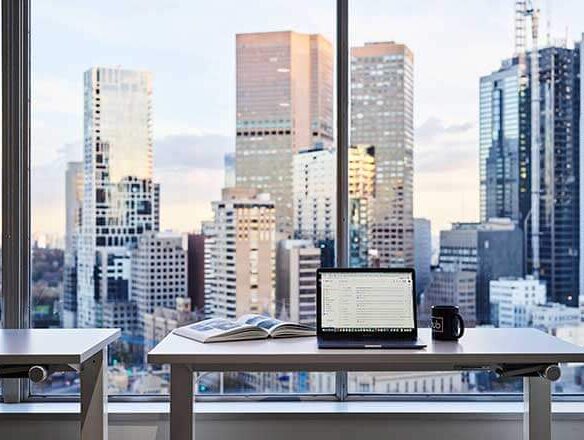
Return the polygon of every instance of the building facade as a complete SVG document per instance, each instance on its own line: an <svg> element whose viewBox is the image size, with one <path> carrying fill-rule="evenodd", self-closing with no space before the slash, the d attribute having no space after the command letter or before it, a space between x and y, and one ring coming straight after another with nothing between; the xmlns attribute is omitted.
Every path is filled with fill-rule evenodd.
<svg viewBox="0 0 584 440"><path fill-rule="evenodd" d="M257 190L252 188L225 188L222 193L222 200L213 202L215 241L211 261L214 278L210 295L211 317L235 318L247 313L273 314L276 221L274 204L266 194L258 194Z"/></svg>
<svg viewBox="0 0 584 440"><path fill-rule="evenodd" d="M283 320L289 320L309 325L316 326L316 272L321 264L321 251L309 240L283 240L278 243L276 258L276 317Z"/></svg>
<svg viewBox="0 0 584 440"><path fill-rule="evenodd" d="M65 178L66 216L65 245L63 273L62 321L61 324L63 328L73 328L77 327L77 272L78 250L78 241L82 218L83 178L83 162L69 162L66 169Z"/></svg>
<svg viewBox="0 0 584 440"><path fill-rule="evenodd" d="M476 321L476 298L475 293L476 273L474 272L459 270L445 270L440 268L432 271L431 281L426 289L424 293L420 316L423 322L428 322L431 315L431 307L434 305L457 305L467 327L471 327L475 325Z"/></svg>
<svg viewBox="0 0 584 440"><path fill-rule="evenodd" d="M236 97L236 184L240 187L250 187L269 194L276 207L277 231L283 238L291 238L293 233L292 178L292 158L295 153L310 148L318 142L332 147L333 139L333 59L331 43L320 35L302 34L288 31L277 32L238 34L236 38Z"/></svg>
<svg viewBox="0 0 584 440"><path fill-rule="evenodd" d="M334 240L335 236L336 212L336 155L334 151L321 148L299 152L294 155L292 163L293 173L293 195L294 237L300 239L308 239L315 243L321 240Z"/></svg>
<svg viewBox="0 0 584 440"><path fill-rule="evenodd" d="M498 327L528 327L531 322L531 307L533 306L546 304L546 286L542 281L538 280L531 276L523 278L504 278L490 281L491 323Z"/></svg>
<svg viewBox="0 0 584 440"><path fill-rule="evenodd" d="M414 145L413 112L414 99L413 54L407 46L392 42L379 42L351 48L351 142L355 144L374 145L376 164L376 194L369 239L370 257L375 264L384 267L414 266L413 188L413 149Z"/></svg>
<svg viewBox="0 0 584 440"><path fill-rule="evenodd" d="M375 154L375 147L371 145L351 145L349 149L349 211L350 221L349 225L350 267L367 267L369 262L369 240L371 232L373 210L375 201L376 177Z"/></svg>
<svg viewBox="0 0 584 440"><path fill-rule="evenodd" d="M125 308L122 303L129 303L129 269L123 269L129 259L129 249L133 248L142 234L159 229L159 215L160 199L159 186L152 181L152 82L150 73L116 68L94 67L84 73L84 188L82 214L83 220L79 239L78 276L78 325L82 327L101 327L106 323L104 316L107 305L107 316L113 316L110 309Z"/></svg>
<svg viewBox="0 0 584 440"><path fill-rule="evenodd" d="M430 220L423 218L414 218L414 236L415 250L416 292L419 298L425 290L431 280L432 248L431 225Z"/></svg>
<svg viewBox="0 0 584 440"><path fill-rule="evenodd" d="M582 264L579 257L584 249L579 236L584 229L579 208L582 196L580 169L581 121L581 41L574 48L551 46L539 49L539 91L531 90L531 72L530 54L527 54L525 68L521 69L517 58L504 61L500 70L481 78L480 107L480 164L481 186L481 219L485 220L493 215L513 218L525 232L526 273L536 273L547 285L548 301L561 303L574 307L578 305L578 293L584 285L584 276L580 273ZM530 167L531 141L532 99L535 92L538 98L540 135L539 144L539 268L534 266L531 242L532 207L531 202L531 171Z"/></svg>
<svg viewBox="0 0 584 440"><path fill-rule="evenodd" d="M205 234L187 234L187 268L188 280L187 285L188 295L191 300L191 306L193 310L204 314L205 304Z"/></svg>
<svg viewBox="0 0 584 440"><path fill-rule="evenodd" d="M137 332L142 335L144 327L144 316L148 313L153 313L156 307L171 308L175 307L177 298L187 298L187 252L182 235L161 232L144 234L139 238L136 248L131 251L131 280L130 299L136 303L138 316L137 325Z"/></svg>

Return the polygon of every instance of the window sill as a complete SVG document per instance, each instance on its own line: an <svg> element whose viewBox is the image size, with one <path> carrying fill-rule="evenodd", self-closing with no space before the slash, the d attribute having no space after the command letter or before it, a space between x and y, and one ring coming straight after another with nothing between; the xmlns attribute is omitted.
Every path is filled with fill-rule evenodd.
<svg viewBox="0 0 584 440"><path fill-rule="evenodd" d="M418 417L422 414L429 418L435 417L455 419L505 419L512 420L522 418L523 406L521 402L322 402L305 402L197 402L195 412L198 417L205 419L223 418L228 419L248 418L252 416L262 417L266 416L293 417L351 415L405 418L409 416ZM10 404L0 403L0 419L28 416L34 419L61 417L75 419L79 413L79 403L60 402ZM169 402L118 402L107 404L111 421L133 419L146 419L159 420L168 418ZM552 406L554 420L584 420L584 402L554 402Z"/></svg>

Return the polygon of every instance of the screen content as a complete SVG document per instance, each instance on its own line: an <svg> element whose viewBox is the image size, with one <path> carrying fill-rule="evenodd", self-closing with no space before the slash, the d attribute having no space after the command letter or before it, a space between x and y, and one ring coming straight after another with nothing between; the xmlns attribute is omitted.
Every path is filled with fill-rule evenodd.
<svg viewBox="0 0 584 440"><path fill-rule="evenodd" d="M413 286L412 273L380 273L322 272L321 277L321 290L322 294L321 315L322 332L408 332L414 329L415 323L413 296Z"/></svg>

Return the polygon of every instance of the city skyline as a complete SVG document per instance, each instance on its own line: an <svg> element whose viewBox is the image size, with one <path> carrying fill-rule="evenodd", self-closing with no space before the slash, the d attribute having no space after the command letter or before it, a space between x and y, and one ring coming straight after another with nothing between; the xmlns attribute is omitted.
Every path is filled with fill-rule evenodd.
<svg viewBox="0 0 584 440"><path fill-rule="evenodd" d="M155 54L166 60L169 54L163 40L155 41L145 35L147 29L134 23L129 33L118 29L105 40L92 27L66 26L56 31L51 25L52 41L68 49L63 52L76 54L75 61L65 69L56 69L41 52L46 42L34 37L48 32L47 26L54 23L54 13L41 4L32 11L37 31L33 36L33 177L33 233L64 235L64 193L63 176L66 161L81 159L82 71L95 64L144 67L154 72L154 138L155 178L163 187L161 228L184 232L198 229L201 220L211 218L210 202L218 198L223 179L223 153L234 151L233 131L235 116L234 57L235 33L243 31L290 29L302 32L320 32L329 39L333 33L333 4L325 1L311 4L310 19L284 2L275 2L267 12L274 16L273 29L260 28L261 17L253 18L240 25L227 20L215 31L204 25L202 30L218 38L208 47L188 50L187 58L174 61L177 67L203 59L211 61L203 70L173 68L160 63ZM512 2L488 2L489 13L486 19L487 2L459 5L456 14L450 14L455 3L446 2L443 10L437 10L437 2L424 2L427 7L414 10L398 4L387 10L381 2L370 1L353 5L351 45L359 45L368 41L393 40L409 44L416 58L414 216L432 219L433 235L453 221L478 219L478 182L475 175L478 161L478 111L476 107L478 92L478 77L497 68L501 59L512 54ZM564 34L564 24L577 31L574 12L584 8L576 2L554 2L552 35ZM439 32L454 19L448 15L476 24L469 30L479 46L470 48L448 44L457 34ZM80 5L67 11L69 24L94 12L90 7ZM411 29L414 23L423 24L434 39L422 38ZM152 10L167 17L182 7L177 3L168 9L159 6ZM459 68L469 56L477 62L466 69ZM372 16L373 11L387 11L383 21ZM183 85L185 96L194 99L181 100L176 92ZM152 11L140 17L147 24L152 18ZM189 185L186 192L176 191L185 182ZM95 22L108 18L102 10ZM147 44L151 44L153 52L141 50ZM447 48L439 54L434 53L437 47ZM578 37L578 33L571 32L570 41ZM432 14L445 19L429 20ZM207 103L208 109L204 110L199 101ZM144 37L144 42L136 41L136 36ZM98 40L103 47L93 47ZM434 90L437 80L441 90ZM208 84L207 91L200 83Z"/></svg>

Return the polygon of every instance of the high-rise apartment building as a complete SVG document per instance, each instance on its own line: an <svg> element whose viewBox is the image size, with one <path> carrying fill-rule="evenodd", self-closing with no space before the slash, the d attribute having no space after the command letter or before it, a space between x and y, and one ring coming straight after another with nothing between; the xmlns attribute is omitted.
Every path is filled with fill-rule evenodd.
<svg viewBox="0 0 584 440"><path fill-rule="evenodd" d="M550 46L539 50L539 124L540 128L539 233L539 277L546 283L548 300L577 307L579 292L584 285L584 276L581 272L579 256L584 248L579 235L584 228L579 209L582 196L580 171L581 119L581 41L573 48ZM532 101L530 57L527 53L525 71L520 73L517 58L505 61L500 70L481 78L480 147L481 197L481 215L483 220L493 215L504 215L517 220L526 237L526 265L528 273L534 273L531 240L531 172L530 168Z"/></svg>
<svg viewBox="0 0 584 440"><path fill-rule="evenodd" d="M273 313L275 252L275 206L267 194L259 194L255 188L227 188L222 190L222 200L213 202L215 241L211 261L214 278L210 293L211 317L235 318L246 313Z"/></svg>
<svg viewBox="0 0 584 440"><path fill-rule="evenodd" d="M83 187L83 162L69 162L66 169L65 178L66 215L65 246L63 272L62 324L63 328L72 328L77 327L77 271L78 249L78 241L82 218L81 213L82 209Z"/></svg>
<svg viewBox="0 0 584 440"><path fill-rule="evenodd" d="M368 267L369 239L375 196L375 181L376 177L375 158L375 147L370 145L352 145L349 149L349 213L350 267Z"/></svg>
<svg viewBox="0 0 584 440"><path fill-rule="evenodd" d="M414 223L415 262L416 282L416 292L419 297L424 291L431 280L432 248L431 225L430 220L423 218L415 218Z"/></svg>
<svg viewBox="0 0 584 440"><path fill-rule="evenodd" d="M276 258L276 317L309 325L316 326L316 271L320 267L321 251L311 240L281 240L278 244Z"/></svg>
<svg viewBox="0 0 584 440"><path fill-rule="evenodd" d="M130 308L129 285L129 252L143 233L159 230L159 209L160 205L159 186L152 181L152 82L150 73L116 68L93 67L84 73L84 189L78 263L78 325L82 327L99 327Z"/></svg>
<svg viewBox="0 0 584 440"><path fill-rule="evenodd" d="M130 297L132 301L136 303L138 316L137 323L137 332L142 335L144 327L144 318L147 313L153 313L157 307L170 308L175 307L177 298L187 298L187 252L182 235L167 233L157 233L151 232L142 235L139 239L136 248L131 251L131 270Z"/></svg>
<svg viewBox="0 0 584 440"><path fill-rule="evenodd" d="M301 239L308 239L316 243L320 240L334 240L336 217L336 155L333 150L318 148L300 152L293 155L292 165L293 183L292 188L294 237Z"/></svg>
<svg viewBox="0 0 584 440"><path fill-rule="evenodd" d="M238 34L236 38L237 87L236 120L236 184L241 187L252 187L269 194L276 207L277 232L290 239L293 233L292 204L292 157L295 153L307 149L320 142L332 147L333 139L333 56L331 43L320 35L310 35L287 31L277 32Z"/></svg>
<svg viewBox="0 0 584 440"><path fill-rule="evenodd" d="M351 49L351 144L375 145L376 179L376 194L369 239L370 259L380 266L414 267L413 213L413 153L414 141L413 118L414 89L413 70L413 54L407 46L393 42L370 43Z"/></svg>

